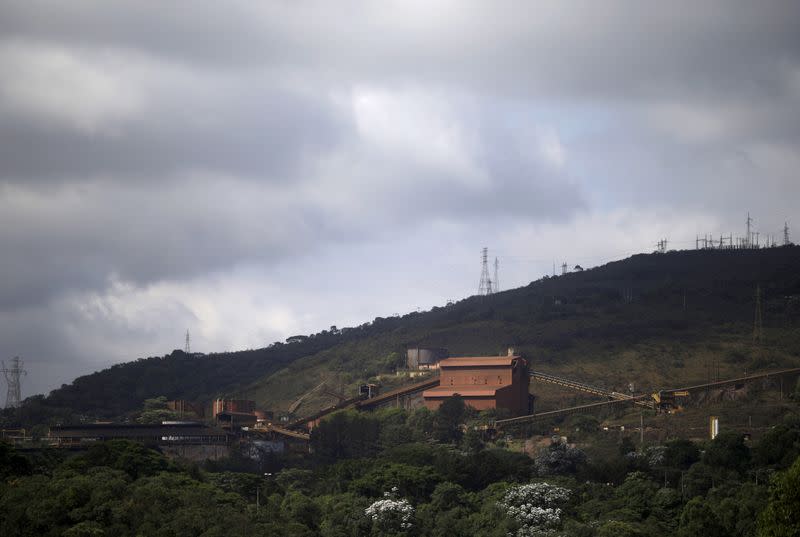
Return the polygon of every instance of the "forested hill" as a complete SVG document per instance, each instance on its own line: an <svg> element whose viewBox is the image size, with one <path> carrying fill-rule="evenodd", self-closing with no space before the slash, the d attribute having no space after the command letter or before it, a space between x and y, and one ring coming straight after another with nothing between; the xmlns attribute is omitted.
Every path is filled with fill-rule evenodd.
<svg viewBox="0 0 800 537"><path fill-rule="evenodd" d="M495 354L512 345L533 358L535 365L554 371L579 371L583 379L611 382L610 376L621 371L636 371L644 383L657 384L665 379L702 379L702 361L712 355L724 370L759 369L800 364L800 246L768 249L727 251L705 250L638 255L589 270L538 280L524 287L485 297L472 296L455 304L399 317L379 318L355 328L334 329L256 350L204 355L189 355L177 350L166 356L136 360L79 378L45 396L30 397L17 417L6 414L4 420L21 419L28 423L45 419L74 420L80 416L113 417L138 409L145 398L160 396L206 401L221 395L254 397L262 407L279 409L320 380L333 376L347 388L369 377L392 372L402 362L408 345L447 347L454 354ZM763 301L764 342L755 353L751 344L757 285Z"/></svg>

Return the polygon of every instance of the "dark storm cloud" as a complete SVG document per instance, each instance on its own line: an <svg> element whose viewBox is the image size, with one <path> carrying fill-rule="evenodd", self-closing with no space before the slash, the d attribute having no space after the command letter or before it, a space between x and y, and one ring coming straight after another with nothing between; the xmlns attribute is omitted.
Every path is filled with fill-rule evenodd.
<svg viewBox="0 0 800 537"><path fill-rule="evenodd" d="M265 181L285 181L295 178L307 156L332 151L342 133L341 120L330 107L306 97L266 89L258 95L223 95L217 100L160 103L141 116L126 120L116 133L108 135L57 128L21 118L8 118L0 123L0 160L4 163L0 180L26 184L67 180L84 177L129 178L162 182L164 176L188 169L218 170L242 176L256 176Z"/></svg>
<svg viewBox="0 0 800 537"><path fill-rule="evenodd" d="M290 3L194 2L190 8L177 5L150 6L139 2L93 3L30 2L5 6L0 28L10 35L90 47L121 47L188 63L211 64L223 70L257 65L350 81L361 78L414 79L446 81L514 93L600 97L618 99L634 96L671 95L680 87L713 92L719 89L757 95L775 91L774 72L782 63L795 61L800 40L796 31L800 8L795 1L761 2L677 2L649 4L638 2L604 2L512 3L502 10L490 3L428 3L405 2L380 4L349 2L332 4Z"/></svg>

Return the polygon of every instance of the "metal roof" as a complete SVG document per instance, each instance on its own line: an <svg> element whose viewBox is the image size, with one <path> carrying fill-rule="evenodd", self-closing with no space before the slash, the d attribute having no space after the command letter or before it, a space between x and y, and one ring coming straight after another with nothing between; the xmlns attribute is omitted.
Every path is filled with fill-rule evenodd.
<svg viewBox="0 0 800 537"><path fill-rule="evenodd" d="M511 366L515 360L519 360L521 356L501 356L499 357L454 357L448 358L439 362L440 368L453 367L482 367Z"/></svg>
<svg viewBox="0 0 800 537"><path fill-rule="evenodd" d="M226 436L225 432L220 429L199 424L172 424L168 425L152 424L85 424L73 426L54 426L50 428L50 437L62 437L60 438L90 436L95 437L118 438L134 437L179 435L186 436Z"/></svg>

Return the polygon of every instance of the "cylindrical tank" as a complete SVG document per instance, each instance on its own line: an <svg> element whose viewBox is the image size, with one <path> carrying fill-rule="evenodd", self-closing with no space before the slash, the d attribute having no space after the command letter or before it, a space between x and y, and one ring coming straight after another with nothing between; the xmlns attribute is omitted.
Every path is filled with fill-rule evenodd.
<svg viewBox="0 0 800 537"><path fill-rule="evenodd" d="M420 367L429 367L448 357L449 353L447 349L441 348L409 348L407 351L407 364L410 369L416 369Z"/></svg>

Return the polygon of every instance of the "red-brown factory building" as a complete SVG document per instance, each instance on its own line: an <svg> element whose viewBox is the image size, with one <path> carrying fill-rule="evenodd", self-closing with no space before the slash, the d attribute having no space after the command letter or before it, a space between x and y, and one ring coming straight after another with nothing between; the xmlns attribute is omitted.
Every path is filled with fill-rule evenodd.
<svg viewBox="0 0 800 537"><path fill-rule="evenodd" d="M439 361L440 373L440 383L438 387L423 391L424 405L431 410L437 409L446 398L459 394L466 404L478 410L497 408L509 409L515 415L530 413L531 407L531 397L529 393L529 377L527 360L509 350L509 356L493 357L454 357Z"/></svg>

